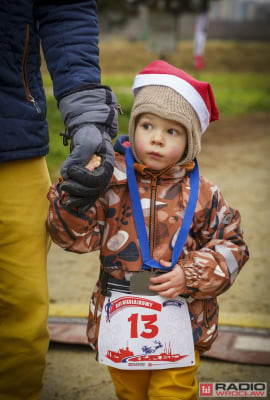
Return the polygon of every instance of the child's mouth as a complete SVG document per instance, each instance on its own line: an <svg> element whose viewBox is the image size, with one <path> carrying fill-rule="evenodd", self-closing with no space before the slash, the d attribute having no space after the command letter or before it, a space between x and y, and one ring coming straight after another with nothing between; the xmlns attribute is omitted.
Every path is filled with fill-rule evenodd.
<svg viewBox="0 0 270 400"><path fill-rule="evenodd" d="M151 157L156 158L161 158L162 157L160 153L156 152L151 152L150 155Z"/></svg>

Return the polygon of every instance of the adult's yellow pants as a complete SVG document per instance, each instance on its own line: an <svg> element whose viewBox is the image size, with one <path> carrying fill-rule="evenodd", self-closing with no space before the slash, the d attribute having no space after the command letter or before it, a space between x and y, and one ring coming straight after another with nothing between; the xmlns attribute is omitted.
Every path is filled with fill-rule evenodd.
<svg viewBox="0 0 270 400"><path fill-rule="evenodd" d="M45 359L49 341L49 337L47 325L48 309L48 297L46 263L48 244L48 236L46 232L46 221L48 209L48 202L46 197L50 183L49 176L44 156L36 159L1 163L0 168L0 400L38 400L40 396L45 365Z"/></svg>
<svg viewBox="0 0 270 400"><path fill-rule="evenodd" d="M199 352L195 351L195 365L190 367L175 368L160 370L122 370L110 367L109 370L111 376L114 384L117 397L120 400L197 400L197 392L198 386L196 376L196 372L198 368L200 360Z"/></svg>

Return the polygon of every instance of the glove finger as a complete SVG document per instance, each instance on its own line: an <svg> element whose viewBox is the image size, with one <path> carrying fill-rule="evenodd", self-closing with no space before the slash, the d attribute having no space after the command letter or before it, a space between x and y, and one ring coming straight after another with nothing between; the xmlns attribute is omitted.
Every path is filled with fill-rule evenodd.
<svg viewBox="0 0 270 400"><path fill-rule="evenodd" d="M103 161L101 166L97 168L93 171L89 171L89 170L79 165L72 165L68 170L68 174L70 178L74 181L78 182L82 185L88 187L102 187L102 192L109 182L112 174L113 170L112 166Z"/></svg>
<svg viewBox="0 0 270 400"><path fill-rule="evenodd" d="M83 198L75 196L68 196L65 202L65 205L69 207L75 208L80 212L82 212L82 210L86 210L92 207L96 200L92 198Z"/></svg>
<svg viewBox="0 0 270 400"><path fill-rule="evenodd" d="M97 198L101 192L99 186L90 187L84 186L77 182L70 179L68 179L61 184L60 187L61 190L66 192L73 196L77 196L82 198L86 198L91 197Z"/></svg>
<svg viewBox="0 0 270 400"><path fill-rule="evenodd" d="M90 203L80 207L78 207L78 213L83 214L89 209L91 208L94 203L92 203L88 202Z"/></svg>
<svg viewBox="0 0 270 400"><path fill-rule="evenodd" d="M115 154L113 145L110 137L108 133L107 132L103 132L102 142L100 146L95 153L101 157L104 162L104 159L106 163L110 165L114 168L115 160ZM103 127L101 125L100 127L100 131L102 131ZM97 176L100 172L96 174Z"/></svg>
<svg viewBox="0 0 270 400"><path fill-rule="evenodd" d="M79 164L84 166L89 162L91 158L94 153L99 153L102 148L104 140L101 131L94 125L88 125L88 124L79 128L74 135L72 141L72 150L70 154L67 158L62 164L60 172L64 179L68 179L68 170L71 165Z"/></svg>

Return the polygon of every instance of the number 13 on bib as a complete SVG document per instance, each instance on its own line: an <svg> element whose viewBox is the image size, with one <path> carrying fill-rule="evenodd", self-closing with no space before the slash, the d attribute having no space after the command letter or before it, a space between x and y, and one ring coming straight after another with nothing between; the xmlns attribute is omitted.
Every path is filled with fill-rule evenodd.
<svg viewBox="0 0 270 400"><path fill-rule="evenodd" d="M106 365L121 369L162 369L191 366L194 364L194 346L190 318L185 298L178 297L171 299L165 298L158 295L153 296L131 295L113 291L111 297L106 297L101 317L100 328L98 342L98 358L100 362Z"/></svg>

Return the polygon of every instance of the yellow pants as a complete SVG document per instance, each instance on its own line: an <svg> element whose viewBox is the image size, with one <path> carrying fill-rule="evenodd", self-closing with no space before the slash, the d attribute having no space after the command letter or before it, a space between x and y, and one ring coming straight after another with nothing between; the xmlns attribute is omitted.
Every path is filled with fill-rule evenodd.
<svg viewBox="0 0 270 400"><path fill-rule="evenodd" d="M198 352L195 351L196 363L193 367L176 368L160 370L122 370L110 367L108 368L115 387L116 394L119 400L192 400L196 400L198 385L195 375L199 365L200 357Z"/></svg>
<svg viewBox="0 0 270 400"><path fill-rule="evenodd" d="M37 159L0 163L0 400L38 400L41 392L45 361L49 340L47 324L48 310L48 297L46 263L48 244L48 237L45 224L48 210L48 202L46 197L50 183L45 158L41 157Z"/></svg>

